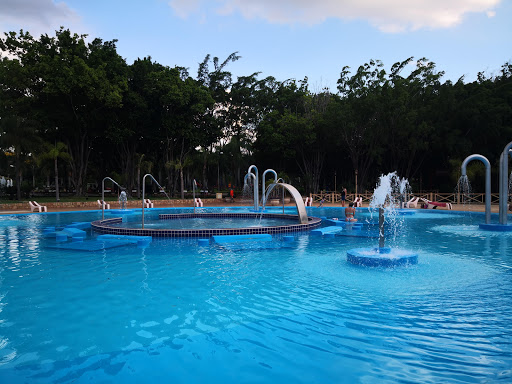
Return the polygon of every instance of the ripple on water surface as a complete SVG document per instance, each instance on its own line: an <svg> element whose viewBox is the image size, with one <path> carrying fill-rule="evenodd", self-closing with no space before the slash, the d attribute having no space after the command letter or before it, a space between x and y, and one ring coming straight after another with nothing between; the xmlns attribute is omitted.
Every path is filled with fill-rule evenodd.
<svg viewBox="0 0 512 384"><path fill-rule="evenodd" d="M38 238L37 232L25 237L28 231L4 229L0 254L0 365L0 382L133 382L139 379L162 382L171 377L180 383L215 379L219 382L388 382L442 382L450 383L510 380L512 337L509 321L512 315L511 280L509 271L492 262L498 259L509 264L511 251L508 241L495 237L485 239L468 237L461 244L449 233L438 231L430 221L417 236L408 231L396 243L419 254L419 264L405 268L385 269L353 266L346 261L346 250L372 244L373 240L342 238L326 239L298 233L285 248L275 236L274 247L200 247L194 239L156 239L145 249L130 246L99 252L64 252L41 247L47 239Z"/></svg>

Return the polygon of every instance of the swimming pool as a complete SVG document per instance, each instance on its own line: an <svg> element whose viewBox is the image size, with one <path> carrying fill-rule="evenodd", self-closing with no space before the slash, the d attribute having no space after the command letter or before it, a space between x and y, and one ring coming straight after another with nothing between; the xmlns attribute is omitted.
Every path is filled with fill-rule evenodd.
<svg viewBox="0 0 512 384"><path fill-rule="evenodd" d="M184 218L172 220L157 220L145 221L145 228L165 229L169 228L174 229L182 229L221 228L255 227L287 225L291 221L273 218L269 219L263 218L264 219L255 218L245 219L205 217L207 218ZM129 218L131 219L112 225L113 227L128 228L140 228L141 224L141 218Z"/></svg>
<svg viewBox="0 0 512 384"><path fill-rule="evenodd" d="M1 216L0 221L0 383L108 382L125 383L156 382L283 383L437 383L512 382L512 234L478 231L484 215L418 211L415 215L400 217L396 232L389 233L387 245L415 250L419 256L418 265L396 269L362 268L346 263L346 250L376 245L373 238L342 236L331 238L296 232L292 242L283 241L283 235L273 235L273 242L200 246L195 238L155 239L147 246L128 245L92 252L49 248L56 239L42 236L44 226L61 227L71 223L98 220L102 212L59 213ZM310 216L343 217L343 208L308 208ZM360 219L373 221L376 217L358 212ZM171 208L169 212L191 212ZM98 235L88 231L88 239Z"/></svg>
<svg viewBox="0 0 512 384"><path fill-rule="evenodd" d="M304 222L299 221L297 213L293 214L287 214L271 212L247 212L229 212L209 211L202 209L198 212L182 213L162 213L157 210L152 210L151 214L143 218L140 211L138 216L134 215L134 211L129 211L129 214L93 221L91 225L94 231L107 234L135 236L169 237L209 237L217 235L224 235L275 234L289 232L309 231L322 225L322 219L314 217L308 217L304 210Z"/></svg>

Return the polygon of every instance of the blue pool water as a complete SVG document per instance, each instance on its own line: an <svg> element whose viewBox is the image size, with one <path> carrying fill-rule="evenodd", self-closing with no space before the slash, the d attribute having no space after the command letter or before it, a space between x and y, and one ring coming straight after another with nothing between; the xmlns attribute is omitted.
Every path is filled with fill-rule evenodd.
<svg viewBox="0 0 512 384"><path fill-rule="evenodd" d="M148 219L145 217L144 227L147 229L191 229L214 228L238 228L259 227L280 226L284 225L297 224L298 220L293 220L273 218L210 218L206 217L192 218L184 218L168 220L162 220L154 216ZM131 215L123 218L123 223L110 224L111 227L130 228L141 228L141 215Z"/></svg>
<svg viewBox="0 0 512 384"><path fill-rule="evenodd" d="M479 231L477 225L484 221L484 215L418 211L415 215L396 218L396 231L388 231L387 245L415 251L419 256L418 265L395 269L363 268L346 263L346 250L377 245L374 238L339 236L328 238L303 233L295 234L292 243L274 235L271 246L253 243L199 246L197 239L154 239L146 248L133 244L94 252L54 249L55 238L43 237L44 226L62 227L73 222L98 220L101 212L58 213L0 216L0 383L139 383L144 382L299 383L512 383L512 234ZM343 208L308 209L312 216L343 217ZM375 214L357 212L360 221L377 221ZM88 231L86 241L93 241L97 235ZM174 213L188 210L165 210Z"/></svg>

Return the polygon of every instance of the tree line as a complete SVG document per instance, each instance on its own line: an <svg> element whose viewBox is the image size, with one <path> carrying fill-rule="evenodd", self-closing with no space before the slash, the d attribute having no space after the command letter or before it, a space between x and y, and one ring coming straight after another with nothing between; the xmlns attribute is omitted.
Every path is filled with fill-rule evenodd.
<svg viewBox="0 0 512 384"><path fill-rule="evenodd" d="M480 153L496 165L503 147L512 140L512 63L506 63L493 75L479 73L476 81L467 84L462 77L456 82L442 80L443 74L430 60L409 58L386 69L381 61L371 60L353 71L346 66L341 69L335 93L327 89L312 92L307 79L282 81L256 73L234 78L228 64L241 59L236 51L223 60L207 55L193 76L189 68L164 66L147 57L128 63L117 53L116 42L97 38L87 43L87 36L75 34L61 27L52 37L46 34L35 38L25 31L5 33L0 40L0 174L14 178L17 200L25 192L51 184L59 199L59 189L72 190L78 197L86 194L90 185L99 185L106 175L130 189L140 192L142 174L151 172L172 196L183 196L195 178L205 190L224 189L229 184L240 188L247 168L254 163L260 170L271 168L305 193L346 188L354 191L356 171L359 191L373 188L379 174L394 171L411 182L414 191L429 190L453 191L462 161L469 154ZM483 168L475 164L467 171L476 188L483 185ZM497 188L496 166L493 185Z"/></svg>

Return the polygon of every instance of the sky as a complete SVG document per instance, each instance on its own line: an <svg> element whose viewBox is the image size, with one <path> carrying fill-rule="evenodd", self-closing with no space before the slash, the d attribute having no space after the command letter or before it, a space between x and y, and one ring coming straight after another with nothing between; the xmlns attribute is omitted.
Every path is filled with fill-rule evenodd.
<svg viewBox="0 0 512 384"><path fill-rule="evenodd" d="M135 59L151 56L154 61L170 67L178 66L187 67L192 77L196 77L198 66L208 53L222 61L235 51L242 57L226 67L235 77L260 72L260 79L271 75L281 82L288 79L301 80L308 76L310 90L319 91L326 87L336 93L336 83L343 67L348 66L352 74L361 65L373 59L382 61L388 73L393 64L411 57L418 59L425 57L436 64L437 70L446 72L442 80L456 81L463 76L465 82L474 81L480 71L490 76L499 74L501 66L512 59L512 0L63 0L0 0L0 28L1 32L25 30L37 38L42 34L54 35L61 25L75 33L105 40L117 39L118 53L131 65Z"/></svg>

